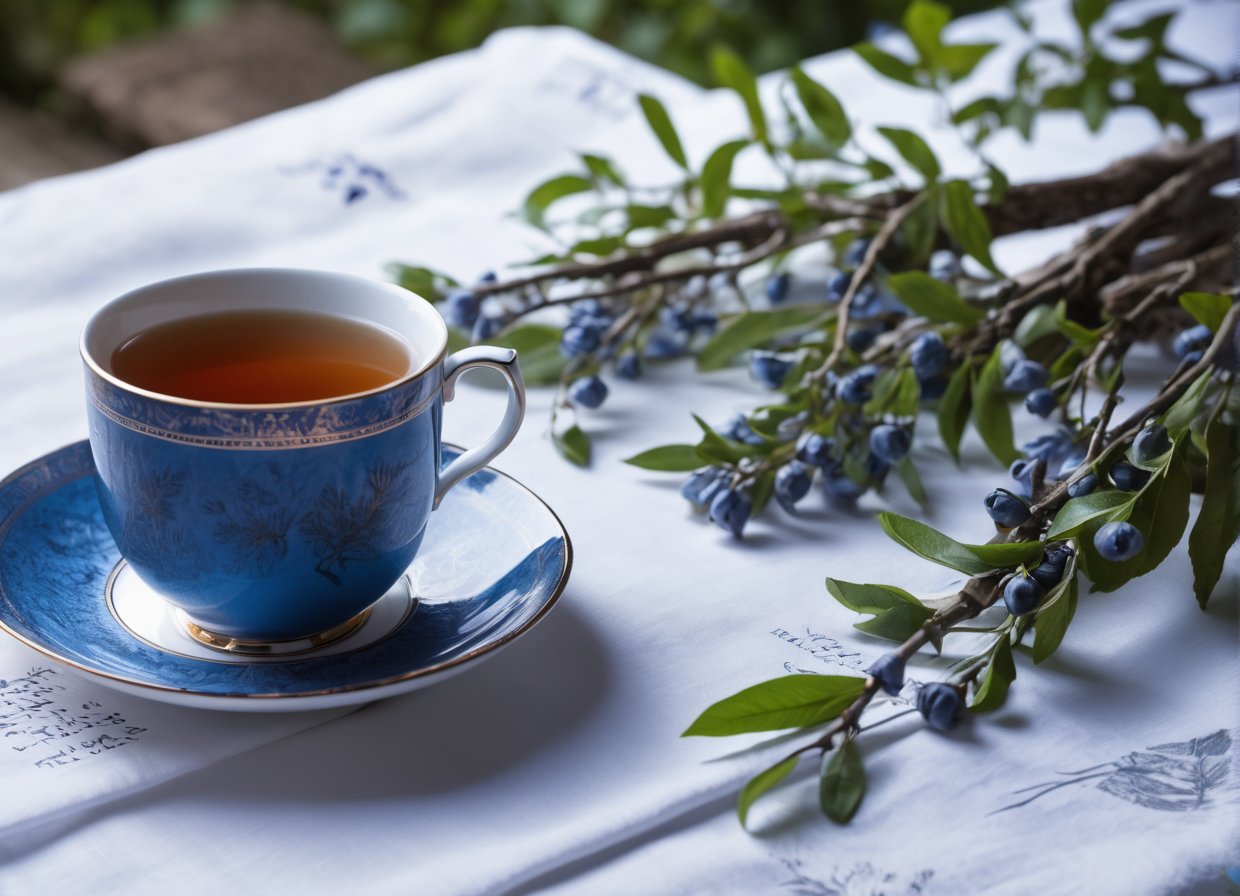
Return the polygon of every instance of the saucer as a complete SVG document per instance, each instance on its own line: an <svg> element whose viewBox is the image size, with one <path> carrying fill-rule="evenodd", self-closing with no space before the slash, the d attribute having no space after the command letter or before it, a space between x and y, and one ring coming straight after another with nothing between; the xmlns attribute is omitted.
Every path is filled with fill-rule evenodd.
<svg viewBox="0 0 1240 896"><path fill-rule="evenodd" d="M431 518L416 559L403 578L347 633L321 646L307 645L295 652L269 656L221 651L192 638L179 616L127 568L104 523L93 484L94 468L88 443L84 440L37 459L0 482L0 626L19 641L101 684L142 697L193 707L259 712L312 710L361 704L415 690L468 668L528 631L553 608L564 588L571 568L572 546L560 521L541 499L511 478L488 467L473 474L449 492ZM463 450L444 444L444 465Z"/></svg>

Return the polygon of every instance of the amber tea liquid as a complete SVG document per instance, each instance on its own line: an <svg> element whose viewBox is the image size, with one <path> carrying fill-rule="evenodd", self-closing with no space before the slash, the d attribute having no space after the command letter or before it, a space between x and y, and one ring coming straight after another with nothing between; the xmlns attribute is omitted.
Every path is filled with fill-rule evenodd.
<svg viewBox="0 0 1240 896"><path fill-rule="evenodd" d="M186 399L233 404L271 404L322 400L377 389L404 377L415 368L408 344L389 331L349 317L284 309L223 312L184 318L144 330L113 351L111 373L131 385L157 393Z"/></svg>

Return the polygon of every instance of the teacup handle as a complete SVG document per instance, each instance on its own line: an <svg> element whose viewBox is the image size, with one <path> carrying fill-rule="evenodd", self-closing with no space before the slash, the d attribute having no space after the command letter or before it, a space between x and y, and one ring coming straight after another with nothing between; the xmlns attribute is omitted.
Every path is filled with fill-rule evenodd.
<svg viewBox="0 0 1240 896"><path fill-rule="evenodd" d="M467 476L485 466L510 444L521 425L525 410L525 391L516 351L492 346L473 346L454 353L444 363L443 397L446 403L454 398L456 380L470 368L484 367L496 370L506 378L508 387L507 405L501 423L484 443L466 451L439 474L433 506L437 507L447 491Z"/></svg>

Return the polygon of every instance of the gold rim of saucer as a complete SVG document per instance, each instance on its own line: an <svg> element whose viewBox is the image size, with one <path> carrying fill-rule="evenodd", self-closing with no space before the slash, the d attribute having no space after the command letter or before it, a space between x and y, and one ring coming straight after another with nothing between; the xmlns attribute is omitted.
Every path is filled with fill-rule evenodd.
<svg viewBox="0 0 1240 896"><path fill-rule="evenodd" d="M243 639L211 631L195 622L181 610L176 610L179 621L193 640L211 649L230 654L249 656L281 656L302 653L323 647L345 638L357 631L370 617L373 605L343 623L320 633L295 639L271 640Z"/></svg>

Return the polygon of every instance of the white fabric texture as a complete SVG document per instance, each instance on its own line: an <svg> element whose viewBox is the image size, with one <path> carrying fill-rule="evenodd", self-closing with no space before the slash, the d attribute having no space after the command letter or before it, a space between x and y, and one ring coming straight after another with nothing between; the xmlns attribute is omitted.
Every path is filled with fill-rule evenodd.
<svg viewBox="0 0 1240 896"><path fill-rule="evenodd" d="M829 510L817 495L797 519L774 511L737 542L684 509L674 476L648 474L619 462L646 447L694 438L691 410L716 423L759 402L762 393L739 371L701 377L674 363L631 385L615 382L607 404L582 422L596 436L594 469L580 471L557 458L546 435L551 393L533 389L525 428L496 464L542 496L562 518L574 542L576 565L562 604L538 627L488 663L432 688L339 717L238 718L138 701L56 672L66 700L95 703L145 729L139 740L66 769L31 769L0 747L0 893L209 893L238 881L254 891L391 894L574 893L1173 893L1240 863L1240 744L1225 751L1223 779L1177 810L1155 807L1122 786L1125 775L1165 775L1174 789L1195 781L1191 742L1219 733L1240 739L1236 641L1238 570L1232 561L1206 614L1195 608L1183 545L1163 568L1111 595L1085 595L1060 653L1035 670L1024 656L1006 707L947 736L929 732L911 715L862 738L870 789L853 825L839 829L818 816L812 762L752 812L753 834L736 824L733 797L745 779L789 749L766 738L680 739L679 734L709 702L783 671L856 672L887 648L851 628L857 618L825 594L823 576L890 583L923 593L946 590L954 574L903 554L868 517L883 502L869 497L855 514ZM126 289L168 276L227 266L296 265L380 276L385 261L428 262L465 278L543 250L540 241L505 216L540 179L568 168L577 149L614 154L632 174L656 179L667 169L632 100L639 90L665 99L695 161L745 125L735 96L702 90L569 30L523 29L499 33L479 50L387 75L326 100L105 168L0 194L0 466L8 470L85 434L76 334L94 307ZM1095 137L1068 116L1042 122L1032 146L1002 136L991 151L1017 181L1080 173L1154 143L1158 133L1142 113L1122 112ZM933 504L929 522L964 541L988 537L980 499L1006 476L971 435L959 470L929 436L915 450ZM844 52L808 64L863 125L935 123L936 111L921 96L878 80ZM1220 64L1229 61L1237 7L1210 1L1188 6L1171 40ZM445 412L445 438L469 446L486 437L502 410L502 394L466 385ZM1071 227L999 244L999 264L1019 271L1073 238ZM1236 128L1235 98L1218 91L1197 101L1213 135ZM1002 13L953 24L952 37L998 39L1015 33ZM26 676L36 657L7 639L0 641L0 677ZM1168 363L1150 351L1133 364L1134 391L1153 389ZM939 129L936 144L949 171L968 171L969 157ZM979 90L1018 51L1005 46L962 91ZM1068 27L1061 3L1032 6L1045 27ZM941 674L943 660L919 659L909 674L923 681ZM1065 783L1024 806L1000 811L1049 783ZM1018 429L1031 436L1047 425L1018 412ZM886 507L922 515L894 488ZM1135 19L1157 7L1143 2L1119 11ZM1150 748L1190 743L1181 754Z"/></svg>

